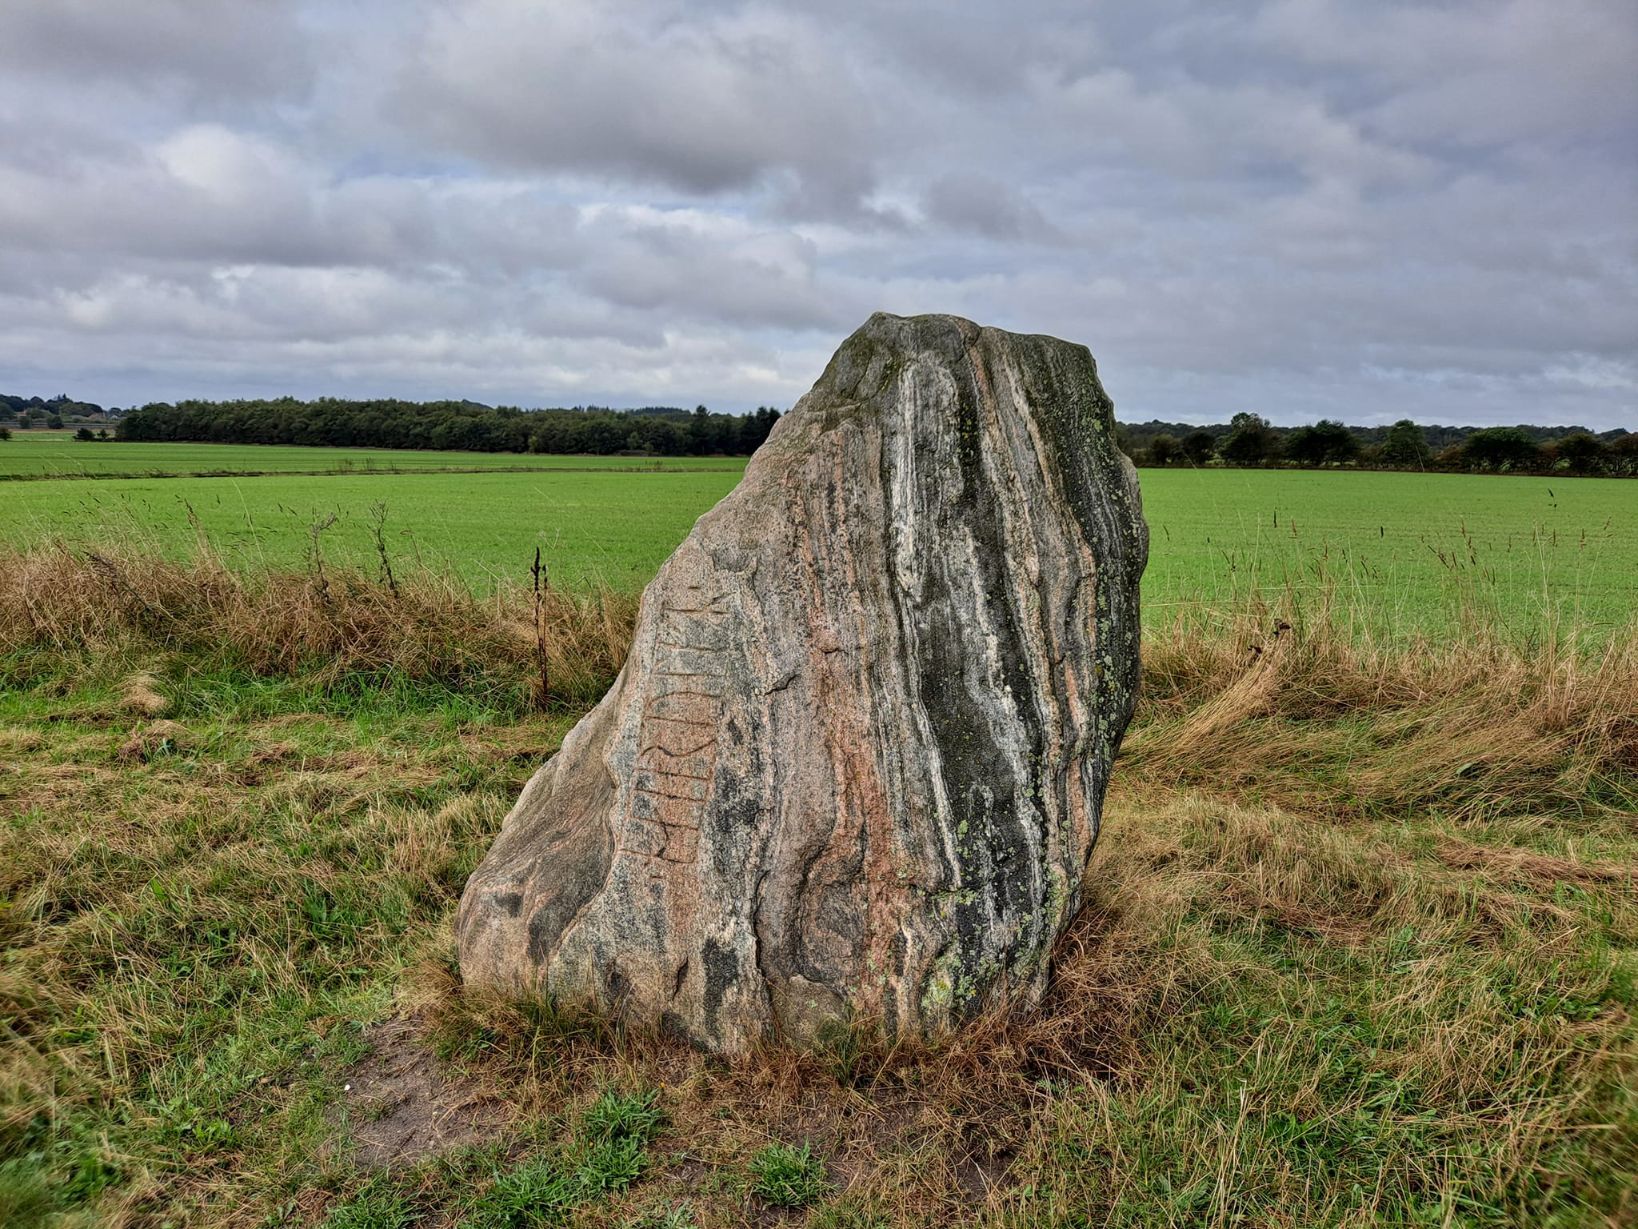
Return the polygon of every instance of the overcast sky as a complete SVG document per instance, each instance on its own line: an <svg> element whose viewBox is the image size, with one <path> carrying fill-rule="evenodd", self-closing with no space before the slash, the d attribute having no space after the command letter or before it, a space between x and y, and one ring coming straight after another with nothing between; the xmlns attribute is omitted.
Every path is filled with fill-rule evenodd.
<svg viewBox="0 0 1638 1229"><path fill-rule="evenodd" d="M183 396L390 395L526 404L790 405L870 311L942 311L1088 343L1123 419L1219 420L1247 408L1279 421L1549 422L1638 428L1638 5L1631 0L1229 0L731 3L712 0L0 0L0 391L74 395L116 405Z"/></svg>

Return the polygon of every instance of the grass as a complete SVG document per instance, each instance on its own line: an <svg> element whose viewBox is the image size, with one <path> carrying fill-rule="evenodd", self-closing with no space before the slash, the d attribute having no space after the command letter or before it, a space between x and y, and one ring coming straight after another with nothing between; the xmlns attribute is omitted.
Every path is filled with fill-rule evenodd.
<svg viewBox="0 0 1638 1229"><path fill-rule="evenodd" d="M1505 628L1523 640L1554 624L1601 636L1625 626L1635 605L1632 578L1638 571L1638 488L1616 479L1586 481L1442 474L1226 470L1142 471L1142 487L1152 541L1144 594L1150 626L1202 611L1234 611L1293 592L1311 606L1327 593L1339 596L1336 611L1380 638L1428 635L1447 641L1475 622Z"/></svg>
<svg viewBox="0 0 1638 1229"><path fill-rule="evenodd" d="M140 544L147 552L186 558L195 548L195 525L230 566L243 571L301 567L317 544L332 560L355 567L375 563L379 537L400 569L444 572L481 591L523 582L538 546L558 587L581 590L610 586L634 593L646 583L699 517L736 484L739 468L718 471L345 474L138 480L110 482L60 480L7 484L0 491L6 512L4 534L14 543L35 545L55 539L96 546L111 541Z"/></svg>
<svg viewBox="0 0 1638 1229"><path fill-rule="evenodd" d="M814 1154L809 1143L805 1140L800 1147L783 1144L770 1144L760 1149L751 1157L749 1165L753 1193L775 1207L787 1209L805 1207L819 1198L828 1186L823 1160Z"/></svg>
<svg viewBox="0 0 1638 1229"><path fill-rule="evenodd" d="M572 590L639 590L701 515L737 484L744 462L730 459L685 460L658 468L620 458L499 458L492 454L385 453L424 470L371 472L347 450L311 450L232 445L62 444L63 449L219 450L219 466L261 476L185 477L115 481L48 480L0 484L0 541L23 547L59 540L90 547L114 540L178 559L194 551L198 529L227 566L242 571L301 568L316 545L340 565L373 568L383 548L400 569L442 571L482 594L524 583L538 546L557 586ZM1347 609L1373 633L1449 635L1476 616L1527 637L1549 620L1601 638L1623 624L1633 606L1632 575L1638 574L1638 486L1615 479L1500 478L1474 475L1146 469L1142 484L1154 545L1145 584L1146 618L1152 628L1195 613L1234 611L1284 593L1347 592ZM536 466L524 472L438 472L472 457ZM310 453L293 464L351 466L321 473L271 473L288 453ZM14 465L47 444L0 447L0 467Z"/></svg>
<svg viewBox="0 0 1638 1229"><path fill-rule="evenodd" d="M0 481L45 478L105 478L247 476L287 474L331 475L524 470L637 472L668 471L719 471L737 473L744 468L744 459L727 457L669 458L630 456L559 455L313 446L177 443L75 442L72 431L18 430L0 451Z"/></svg>
<svg viewBox="0 0 1638 1229"><path fill-rule="evenodd" d="M1081 918L1058 950L1054 995L1034 1016L986 1021L943 1046L885 1052L863 1036L809 1055L778 1049L728 1064L657 1038L460 992L450 926L460 889L520 787L620 660L630 608L565 596L542 636L559 669L581 655L584 685L542 713L529 688L532 614L519 595L476 599L436 578L327 572L242 577L220 567L50 553L0 558L0 1220L10 1226L295 1224L341 1226L749 1224L791 1197L791 1224L844 1225L1618 1226L1638 1215L1638 638L1584 652L1566 636L1525 647L1491 627L1416 646L1358 635L1346 608L1248 607L1237 620L1175 622L1149 635L1141 710L1118 768ZM477 1139L437 1155L408 1148L380 1169L356 1159L374 1120L343 1091L369 1062L437 1070L444 1121L484 1109ZM388 1020L409 1021L410 1049L390 1049Z"/></svg>
<svg viewBox="0 0 1638 1229"><path fill-rule="evenodd" d="M480 599L439 573L411 572L401 579L384 564L374 576L330 568L315 554L304 572L244 573L229 569L203 541L191 562L175 563L112 549L82 553L56 547L31 553L0 552L0 653L13 646L106 652L131 644L141 651L185 655L195 669L180 683L207 706L218 693L231 705L257 693L259 678L294 677L325 692L329 703L349 694L369 703L381 687L408 694L430 688L436 701L466 706L514 708L549 700L584 707L598 699L624 658L637 608L632 595L605 590L577 593L549 587L538 605L515 591Z"/></svg>
<svg viewBox="0 0 1638 1229"><path fill-rule="evenodd" d="M350 1198L331 1208L323 1222L324 1229L396 1229L419 1222L423 1206L442 1194L457 1213L461 1229L531 1229L570 1223L576 1214L625 1191L642 1176L650 1161L649 1148L664 1119L655 1107L656 1094L608 1091L583 1112L579 1129L567 1149L533 1152L512 1163L499 1162L493 1150L479 1150L451 1164L430 1165L396 1178L380 1174L364 1183Z"/></svg>

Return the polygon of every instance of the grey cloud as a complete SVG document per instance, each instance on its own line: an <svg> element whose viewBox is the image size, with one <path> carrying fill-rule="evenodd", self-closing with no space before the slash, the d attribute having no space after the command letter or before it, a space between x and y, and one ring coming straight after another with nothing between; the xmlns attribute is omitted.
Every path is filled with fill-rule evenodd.
<svg viewBox="0 0 1638 1229"><path fill-rule="evenodd" d="M1004 183L982 173L967 171L941 175L929 184L925 196L925 206L930 217L949 226L997 239L1018 239L1054 242L1061 238L1060 233L1026 197Z"/></svg>
<svg viewBox="0 0 1638 1229"><path fill-rule="evenodd" d="M0 7L0 64L9 73L70 83L90 91L112 82L173 85L189 96L219 96L254 91L295 94L309 86L313 66L297 20L298 5L280 0L258 0L252 3L218 3L202 0L21 0Z"/></svg>
<svg viewBox="0 0 1638 1229"><path fill-rule="evenodd" d="M591 228L596 253L588 258L580 283L594 295L617 306L669 311L695 319L705 318L731 324L800 329L845 327L862 305L818 283L811 248L799 240L776 233L738 232L738 227L713 235L687 227L613 219L608 225Z"/></svg>
<svg viewBox="0 0 1638 1229"><path fill-rule="evenodd" d="M769 172L790 168L821 190L859 195L870 187L875 118L845 59L833 54L820 29L800 17L757 9L733 10L690 22L678 6L625 0L612 3L570 0L543 6L520 0L465 0L437 14L399 84L397 99L412 122L454 152L537 170L606 173L701 193L753 187Z"/></svg>
<svg viewBox="0 0 1638 1229"><path fill-rule="evenodd" d="M24 86L0 93L0 389L72 391L123 404L153 395L282 391L474 395L487 400L787 403L814 377L836 339L872 310L946 310L1092 344L1123 415L1189 419L1258 407L1280 419L1572 420L1638 426L1638 168L1628 154L1638 140L1638 18L1626 0L1458 0L1437 6L1357 0L1277 0L1232 10L1191 0L1122 7L1044 0L1010 8L959 1L937 12L871 0L808 5L730 0L434 0L229 4L71 1L0 7L0 71Z"/></svg>
<svg viewBox="0 0 1638 1229"><path fill-rule="evenodd" d="M1476 0L1437 6L1401 2L1364 6L1329 0L1278 0L1262 11L1255 29L1269 43L1317 65L1349 67L1374 85L1378 98L1367 114L1378 131L1415 143L1449 142L1461 145L1508 145L1527 140L1614 138L1631 141L1633 115L1638 112L1638 12L1625 0L1564 0L1548 5L1529 0Z"/></svg>

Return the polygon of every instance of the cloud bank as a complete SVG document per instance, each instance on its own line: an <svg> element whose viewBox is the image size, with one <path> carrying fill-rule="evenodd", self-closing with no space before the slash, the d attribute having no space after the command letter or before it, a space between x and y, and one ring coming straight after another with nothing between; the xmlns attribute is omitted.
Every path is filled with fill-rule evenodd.
<svg viewBox="0 0 1638 1229"><path fill-rule="evenodd" d="M840 340L872 310L959 312L984 322L1088 342L1125 419L1210 420L1253 408L1279 421L1571 422L1638 429L1638 13L1628 0L1456 0L1443 4L1317 0L1100 6L1045 0L1008 6L840 0L822 5L651 0L402 0L376 3L21 0L0 14L0 388L124 403L191 395L453 395L520 404L790 404Z"/></svg>

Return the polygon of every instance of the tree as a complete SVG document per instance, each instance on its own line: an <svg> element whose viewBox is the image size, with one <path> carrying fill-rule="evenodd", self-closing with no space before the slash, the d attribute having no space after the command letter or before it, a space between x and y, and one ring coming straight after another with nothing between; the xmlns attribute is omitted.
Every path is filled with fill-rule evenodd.
<svg viewBox="0 0 1638 1229"><path fill-rule="evenodd" d="M47 426L51 429L62 429L63 425L63 420L60 414L52 413L47 420Z"/></svg>
<svg viewBox="0 0 1638 1229"><path fill-rule="evenodd" d="M1602 441L1585 431L1574 431L1560 438L1553 447L1553 453L1557 464L1573 474L1584 475L1597 473L1604 469L1608 451Z"/></svg>
<svg viewBox="0 0 1638 1229"><path fill-rule="evenodd" d="M1278 449L1278 438L1268 423L1262 416L1249 412L1235 413L1231 420L1229 433L1220 446L1219 454L1224 461L1232 465L1251 467L1263 465L1276 456Z"/></svg>
<svg viewBox="0 0 1638 1229"><path fill-rule="evenodd" d="M1174 464L1181 454L1180 444L1172 435L1163 433L1154 437L1149 449L1149 459L1152 465L1163 467Z"/></svg>
<svg viewBox="0 0 1638 1229"><path fill-rule="evenodd" d="M1543 459L1542 451L1528 433L1516 427L1499 427L1476 430L1462 445L1461 460L1468 469L1498 472L1515 472L1532 470L1539 467Z"/></svg>
<svg viewBox="0 0 1638 1229"><path fill-rule="evenodd" d="M1410 419L1402 419L1392 425L1382 446L1381 456L1384 463L1394 467L1425 469L1430 457L1430 451L1424 431Z"/></svg>
<svg viewBox="0 0 1638 1229"><path fill-rule="evenodd" d="M1196 430L1185 436L1181 442L1181 449L1185 458L1194 465L1202 465L1211 460L1215 452L1216 442L1213 436L1205 430Z"/></svg>
<svg viewBox="0 0 1638 1229"><path fill-rule="evenodd" d="M1340 421L1322 420L1311 426L1301 427L1292 432L1285 442L1286 456L1300 465L1311 466L1346 463L1355 459L1359 450L1358 440Z"/></svg>
<svg viewBox="0 0 1638 1229"><path fill-rule="evenodd" d="M1628 433L1614 440L1608 447L1609 467L1613 474L1638 477L1638 433Z"/></svg>
<svg viewBox="0 0 1638 1229"><path fill-rule="evenodd" d="M9 428L4 427L0 427L0 443L11 439L11 432Z"/></svg>
<svg viewBox="0 0 1638 1229"><path fill-rule="evenodd" d="M74 437L76 441L91 442L95 442L96 438L95 434L87 427L81 426L75 433Z"/></svg>
<svg viewBox="0 0 1638 1229"><path fill-rule="evenodd" d="M746 416L741 422L738 432L738 452L749 455L754 452L765 441L780 417L780 413L772 407L759 406L754 414Z"/></svg>

